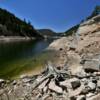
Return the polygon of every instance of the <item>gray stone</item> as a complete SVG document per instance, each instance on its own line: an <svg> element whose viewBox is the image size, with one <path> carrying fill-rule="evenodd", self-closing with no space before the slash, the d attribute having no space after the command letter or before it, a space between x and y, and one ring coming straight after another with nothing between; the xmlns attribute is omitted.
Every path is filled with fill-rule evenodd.
<svg viewBox="0 0 100 100"><path fill-rule="evenodd" d="M100 80L98 80L97 83L97 87L100 88Z"/></svg>
<svg viewBox="0 0 100 100"><path fill-rule="evenodd" d="M6 81L4 79L0 79L0 83L4 83Z"/></svg>
<svg viewBox="0 0 100 100"><path fill-rule="evenodd" d="M86 100L86 99L85 95L79 95L77 98L77 100Z"/></svg>
<svg viewBox="0 0 100 100"><path fill-rule="evenodd" d="M87 94L86 97L89 98L95 95L95 94L90 92L90 93Z"/></svg>
<svg viewBox="0 0 100 100"><path fill-rule="evenodd" d="M85 85L88 84L88 79L87 78L83 78L82 80L81 78L81 82Z"/></svg>
<svg viewBox="0 0 100 100"><path fill-rule="evenodd" d="M100 65L99 61L93 60L89 60L91 61L86 61L84 65L84 69L88 70L89 71L100 71Z"/></svg>
<svg viewBox="0 0 100 100"><path fill-rule="evenodd" d="M75 89L79 87L80 87L81 84L79 79L73 79L71 82L72 88Z"/></svg>
<svg viewBox="0 0 100 100"><path fill-rule="evenodd" d="M81 92L81 94L86 94L90 91L89 90L86 86Z"/></svg>
<svg viewBox="0 0 100 100"><path fill-rule="evenodd" d="M74 90L69 91L69 97L73 97L74 95L74 97L80 95L78 94L82 94L82 93L85 88L84 84L83 86L82 84L80 87Z"/></svg>
<svg viewBox="0 0 100 100"><path fill-rule="evenodd" d="M16 85L17 83L17 81L15 79L12 83L12 85Z"/></svg>
<svg viewBox="0 0 100 100"><path fill-rule="evenodd" d="M72 89L72 86L70 82L70 78L69 80L66 80L62 82L60 82L60 86L61 85L68 88Z"/></svg>
<svg viewBox="0 0 100 100"><path fill-rule="evenodd" d="M29 78L24 78L23 77L22 82L27 83L31 81L31 79Z"/></svg>
<svg viewBox="0 0 100 100"><path fill-rule="evenodd" d="M87 99L88 100L100 100L100 93L92 97Z"/></svg>
<svg viewBox="0 0 100 100"><path fill-rule="evenodd" d="M92 82L90 82L89 81L88 86L90 89L91 90L95 90L96 88L96 84Z"/></svg>

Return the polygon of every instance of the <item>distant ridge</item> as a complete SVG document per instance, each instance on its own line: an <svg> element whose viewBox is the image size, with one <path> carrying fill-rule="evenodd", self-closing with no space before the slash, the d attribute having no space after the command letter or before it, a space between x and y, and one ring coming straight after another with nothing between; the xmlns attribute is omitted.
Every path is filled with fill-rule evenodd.
<svg viewBox="0 0 100 100"><path fill-rule="evenodd" d="M55 36L57 36L57 33L50 29L38 29L38 31L40 34L49 38Z"/></svg>

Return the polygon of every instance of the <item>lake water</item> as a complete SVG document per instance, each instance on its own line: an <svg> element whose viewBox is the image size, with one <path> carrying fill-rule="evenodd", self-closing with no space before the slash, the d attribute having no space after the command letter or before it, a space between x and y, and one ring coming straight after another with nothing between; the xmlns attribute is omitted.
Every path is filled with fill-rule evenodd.
<svg viewBox="0 0 100 100"><path fill-rule="evenodd" d="M28 41L26 42L1 42L0 45L0 78L10 78L20 74L23 73L34 70L35 69L41 65L43 63L44 63L48 56L47 53L40 53L43 52L46 47L52 42L50 41Z"/></svg>

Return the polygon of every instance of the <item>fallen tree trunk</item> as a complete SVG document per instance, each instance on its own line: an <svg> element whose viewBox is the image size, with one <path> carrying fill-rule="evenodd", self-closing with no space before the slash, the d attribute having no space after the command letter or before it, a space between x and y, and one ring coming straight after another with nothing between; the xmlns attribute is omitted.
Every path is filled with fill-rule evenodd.
<svg viewBox="0 0 100 100"><path fill-rule="evenodd" d="M57 81L61 80L59 81L64 81L66 77L68 77L70 76L66 73L68 72L63 70L59 70L54 66L52 66L54 65L50 62L49 61L46 67L46 70L44 71L40 77L41 77L38 81L36 80L33 86L33 90L36 88L46 80L48 79L51 80L52 78ZM49 83L48 81L46 84L47 86ZM47 83L48 83L48 84L47 84Z"/></svg>

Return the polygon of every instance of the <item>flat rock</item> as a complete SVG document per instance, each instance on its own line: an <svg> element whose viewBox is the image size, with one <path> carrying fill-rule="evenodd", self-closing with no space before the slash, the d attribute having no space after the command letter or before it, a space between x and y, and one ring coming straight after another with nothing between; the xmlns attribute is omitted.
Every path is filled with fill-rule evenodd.
<svg viewBox="0 0 100 100"><path fill-rule="evenodd" d="M76 89L69 92L69 97L77 96L82 93L85 88L84 85L81 85L80 87Z"/></svg>
<svg viewBox="0 0 100 100"><path fill-rule="evenodd" d="M49 83L49 89L59 94L62 94L63 92L62 88L58 87L55 83L56 82L52 81Z"/></svg>
<svg viewBox="0 0 100 100"><path fill-rule="evenodd" d="M89 70L92 71L100 71L100 63L98 61L92 60L90 61L86 61L84 65L84 69L88 70L89 72Z"/></svg>

